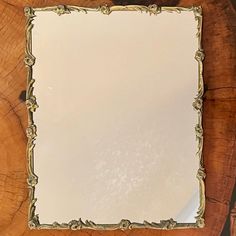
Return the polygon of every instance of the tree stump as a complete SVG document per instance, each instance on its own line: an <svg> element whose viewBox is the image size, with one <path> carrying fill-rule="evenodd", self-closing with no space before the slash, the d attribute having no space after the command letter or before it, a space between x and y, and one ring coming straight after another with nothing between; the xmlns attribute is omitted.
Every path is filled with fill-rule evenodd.
<svg viewBox="0 0 236 236"><path fill-rule="evenodd" d="M132 236L156 236L160 235L181 236L196 236L200 235L209 236L219 236L222 230L229 211L229 203L235 182L236 172L236 71L235 63L236 55L236 12L230 0L213 0L209 1L199 0L161 0L157 1L143 0L108 1L66 0L62 1L56 0L1 0L0 5L0 140L0 236L47 236L51 235L64 236L74 235L87 236L96 236L100 235L113 236L127 235ZM206 226L202 229L190 229L169 231L138 229L127 231L79 231L29 230L27 224L28 204L28 190L26 180L27 176L26 147L27 140L25 132L27 124L27 115L25 103L26 77L26 69L23 61L25 45L25 17L23 11L24 6L39 7L62 4L60 3L92 7L97 7L98 5L139 4L177 5L182 6L203 5L203 46L205 51L204 70L204 82L205 86L203 119L204 133L204 148L203 152L206 171L206 205L205 218Z"/></svg>

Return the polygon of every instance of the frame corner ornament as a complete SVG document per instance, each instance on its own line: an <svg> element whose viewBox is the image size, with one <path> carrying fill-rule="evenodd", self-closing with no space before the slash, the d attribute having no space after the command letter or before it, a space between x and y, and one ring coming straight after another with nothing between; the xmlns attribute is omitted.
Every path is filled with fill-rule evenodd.
<svg viewBox="0 0 236 236"><path fill-rule="evenodd" d="M35 13L32 7L30 7L26 6L25 8L24 6L24 12L25 16L31 18L31 17L35 17Z"/></svg>
<svg viewBox="0 0 236 236"><path fill-rule="evenodd" d="M29 220L28 225L30 229L37 229L40 224L38 215L35 215Z"/></svg>
<svg viewBox="0 0 236 236"><path fill-rule="evenodd" d="M197 228L204 228L205 226L205 221L203 217L196 217L196 222Z"/></svg>
<svg viewBox="0 0 236 236"><path fill-rule="evenodd" d="M193 10L195 17L202 17L202 7L200 6L193 6Z"/></svg>

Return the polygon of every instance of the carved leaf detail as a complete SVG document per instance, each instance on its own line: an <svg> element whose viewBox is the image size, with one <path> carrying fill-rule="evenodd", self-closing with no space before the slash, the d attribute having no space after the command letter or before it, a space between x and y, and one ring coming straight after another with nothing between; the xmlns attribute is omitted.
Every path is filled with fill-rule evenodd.
<svg viewBox="0 0 236 236"><path fill-rule="evenodd" d="M26 17L34 17L35 15L34 10L30 7L25 7L24 9L24 13Z"/></svg>
<svg viewBox="0 0 236 236"><path fill-rule="evenodd" d="M33 56L27 55L24 60L25 64L28 66L33 66L35 62L35 58Z"/></svg>
<svg viewBox="0 0 236 236"><path fill-rule="evenodd" d="M205 55L203 49L198 49L195 54L195 59L198 61L203 61L205 57Z"/></svg>
<svg viewBox="0 0 236 236"><path fill-rule="evenodd" d="M122 219L119 224L119 228L122 230L125 230L130 228L131 224L132 223L128 220L124 219Z"/></svg>
<svg viewBox="0 0 236 236"><path fill-rule="evenodd" d="M37 103L36 98L34 95L30 96L26 101L26 105L28 109L32 112L35 112L38 107L39 107Z"/></svg>
<svg viewBox="0 0 236 236"><path fill-rule="evenodd" d="M26 129L26 133L27 137L32 139L36 137L37 135L37 129L35 125L33 124L31 125Z"/></svg>
<svg viewBox="0 0 236 236"><path fill-rule="evenodd" d="M161 7L156 5L157 4L152 4L154 5L150 5L148 6L148 10L151 16L151 14L152 14L156 14L154 15L161 13Z"/></svg>
<svg viewBox="0 0 236 236"><path fill-rule="evenodd" d="M53 8L53 12L54 12L60 16L61 15L65 14L69 14L72 12L68 9L70 8L68 8L64 5L58 5L54 10Z"/></svg>
<svg viewBox="0 0 236 236"><path fill-rule="evenodd" d="M34 215L31 219L30 221L29 219L28 225L30 229L36 229L40 224L38 215Z"/></svg>
<svg viewBox="0 0 236 236"><path fill-rule="evenodd" d="M109 7L106 5L102 6L98 9L103 13L103 14L108 15L112 12L111 11L110 7Z"/></svg>
<svg viewBox="0 0 236 236"><path fill-rule="evenodd" d="M202 99L197 97L196 99L195 97L195 100L192 105L193 105L194 109L199 110L202 108L203 103Z"/></svg>
<svg viewBox="0 0 236 236"><path fill-rule="evenodd" d="M200 126L198 123L195 127L196 136L199 138L202 138L203 134L203 130L201 126Z"/></svg>
<svg viewBox="0 0 236 236"><path fill-rule="evenodd" d="M33 187L38 183L38 177L34 175L30 175L27 180L28 185L29 185Z"/></svg>
<svg viewBox="0 0 236 236"><path fill-rule="evenodd" d="M176 221L175 222L172 218L168 220L164 220L160 221L161 227L164 229L172 229L176 226L177 222Z"/></svg>

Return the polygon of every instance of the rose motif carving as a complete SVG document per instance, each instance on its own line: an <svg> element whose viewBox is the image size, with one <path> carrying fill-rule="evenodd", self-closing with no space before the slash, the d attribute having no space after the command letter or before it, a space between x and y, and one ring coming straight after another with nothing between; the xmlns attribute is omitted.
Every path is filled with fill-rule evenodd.
<svg viewBox="0 0 236 236"><path fill-rule="evenodd" d="M149 5L148 8L148 12L149 10L150 14L156 14L154 15L161 13L161 7L160 7L155 4L151 5Z"/></svg>
<svg viewBox="0 0 236 236"><path fill-rule="evenodd" d="M163 229L172 229L176 226L177 222L175 221L171 218L172 219L160 221L160 225L161 224Z"/></svg>
<svg viewBox="0 0 236 236"><path fill-rule="evenodd" d="M32 112L35 112L38 107L39 107L36 100L36 98L34 95L30 97L26 100L26 105L28 109Z"/></svg>
<svg viewBox="0 0 236 236"><path fill-rule="evenodd" d="M35 15L33 9L30 7L25 7L24 9L24 13L26 17L34 17Z"/></svg>
<svg viewBox="0 0 236 236"><path fill-rule="evenodd" d="M202 128L198 123L195 127L196 136L200 138L203 136L203 129Z"/></svg>
<svg viewBox="0 0 236 236"><path fill-rule="evenodd" d="M201 98L196 98L192 105L193 105L194 109L199 110L202 108L203 102Z"/></svg>
<svg viewBox="0 0 236 236"><path fill-rule="evenodd" d="M203 228L205 226L205 222L203 218L199 218L196 222L198 227L201 228Z"/></svg>
<svg viewBox="0 0 236 236"><path fill-rule="evenodd" d="M111 12L110 7L109 7L106 5L100 7L100 11L104 14L109 15Z"/></svg>
<svg viewBox="0 0 236 236"><path fill-rule="evenodd" d="M29 186L33 186L34 187L38 182L38 178L36 176L32 175L29 176L27 181Z"/></svg>
<svg viewBox="0 0 236 236"><path fill-rule="evenodd" d="M33 66L35 62L35 58L28 55L27 55L24 60L25 64L29 66Z"/></svg>
<svg viewBox="0 0 236 236"><path fill-rule="evenodd" d="M30 125L26 130L26 135L28 138L32 138L32 139L36 137L37 135L37 129L35 125Z"/></svg>
<svg viewBox="0 0 236 236"><path fill-rule="evenodd" d="M201 17L202 15L202 8L199 6L195 6L197 7L193 7L193 12L194 10L195 17Z"/></svg>
<svg viewBox="0 0 236 236"><path fill-rule="evenodd" d="M129 220L123 219L122 219L119 224L119 228L123 230L129 229L131 225L131 222Z"/></svg>
<svg viewBox="0 0 236 236"><path fill-rule="evenodd" d="M30 229L34 229L38 227L40 224L38 215L34 215L28 223L28 225Z"/></svg>
<svg viewBox="0 0 236 236"><path fill-rule="evenodd" d="M66 14L70 14L71 13L69 9L64 5L59 5L56 7L57 8L53 10L54 12L60 16L61 15Z"/></svg>
<svg viewBox="0 0 236 236"><path fill-rule="evenodd" d="M198 170L197 174L197 178L205 179L206 175L205 170L203 167L200 167Z"/></svg>
<svg viewBox="0 0 236 236"><path fill-rule="evenodd" d="M77 230L82 228L83 223L81 219L81 218L77 221L78 220L73 220L68 223L70 224L68 224L71 230Z"/></svg>
<svg viewBox="0 0 236 236"><path fill-rule="evenodd" d="M195 59L198 61L203 61L205 57L205 55L202 49L200 49L196 51L195 55Z"/></svg>

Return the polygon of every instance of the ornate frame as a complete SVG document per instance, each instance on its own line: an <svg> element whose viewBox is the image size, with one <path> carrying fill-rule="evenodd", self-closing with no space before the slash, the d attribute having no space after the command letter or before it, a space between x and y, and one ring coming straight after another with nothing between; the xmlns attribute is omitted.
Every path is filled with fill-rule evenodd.
<svg viewBox="0 0 236 236"><path fill-rule="evenodd" d="M28 138L27 149L28 177L27 181L29 189L29 198L30 200L28 216L28 224L30 229L68 229L75 230L82 229L105 230L114 230L119 229L124 230L136 228L163 229L167 230L171 229L192 228L200 228L204 227L205 195L205 187L204 180L206 175L204 170L202 153L203 147L203 133L202 122L203 100L204 87L203 80L203 66L204 54L201 41L202 41L202 9L200 6L184 7L165 7L159 6L155 5L144 6L138 5L114 6L106 6L106 5L95 8L91 8L75 6L67 6L63 5L38 8L25 7L24 11L26 18L26 45L24 62L27 68L27 84L26 103L28 114L28 128L25 130ZM159 223L145 221L142 223L131 222L126 219L122 219L118 224L95 224L94 222L87 220L84 223L81 219L77 220L72 220L67 223L61 223L55 222L51 224L40 224L39 216L34 213L36 208L35 204L37 200L35 197L35 187L38 181L38 177L34 172L34 149L37 133L37 129L33 119L33 112L35 112L38 107L37 101L33 93L33 85L35 80L33 78L33 66L35 62L35 58L32 53L32 32L34 16L37 11L52 11L59 15L69 14L73 11L85 13L92 11L108 15L115 11L138 11L156 15L164 11L172 13L173 12L180 13L183 11L192 11L197 22L197 31L196 36L198 39L198 48L195 54L195 58L198 62L198 93L194 99L193 106L198 115L198 122L195 127L196 138L198 143L198 150L196 155L199 160L199 168L197 174L197 179L199 180L200 204L196 217L196 223L177 223L174 219L162 220Z"/></svg>

